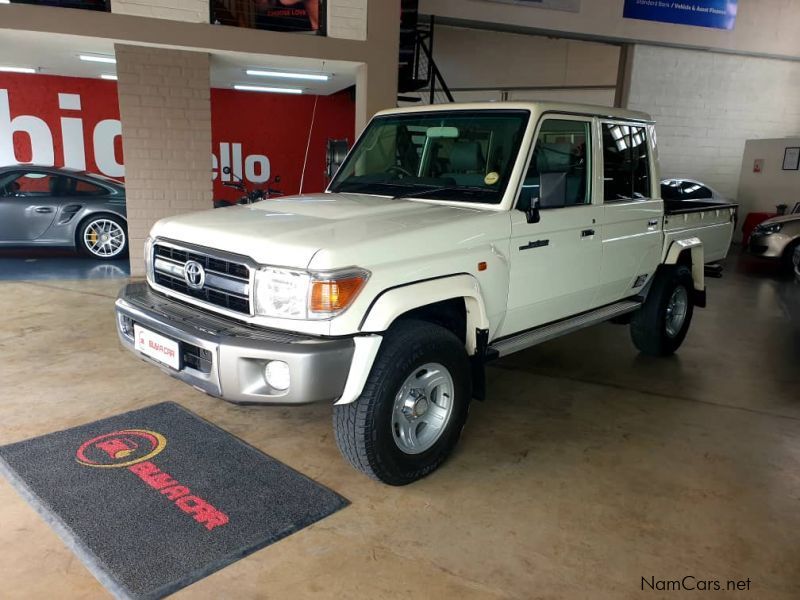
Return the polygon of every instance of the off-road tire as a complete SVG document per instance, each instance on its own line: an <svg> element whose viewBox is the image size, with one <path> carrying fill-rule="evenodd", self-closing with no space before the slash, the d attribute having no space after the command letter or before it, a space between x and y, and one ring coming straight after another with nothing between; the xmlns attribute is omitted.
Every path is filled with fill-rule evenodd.
<svg viewBox="0 0 800 600"><path fill-rule="evenodd" d="M645 302L632 316L630 330L632 340L637 349L644 354L655 356L666 356L674 353L681 345L688 331L693 315L693 296L694 284L690 269L683 265L662 267L656 275ZM683 286L687 293L688 306L682 326L676 335L668 335L666 321L667 307L674 291L679 286Z"/></svg>
<svg viewBox="0 0 800 600"><path fill-rule="evenodd" d="M469 361L462 342L450 331L438 325L416 320L402 320L389 328L360 397L353 403L334 407L333 422L336 440L339 450L355 469L379 481L396 486L409 484L433 472L444 462L457 443L466 420L471 396L471 382ZM441 435L430 448L419 454L407 454L398 447L392 432L392 416L394 401L405 379L420 366L432 362L439 363L448 369L454 387L452 411Z"/></svg>

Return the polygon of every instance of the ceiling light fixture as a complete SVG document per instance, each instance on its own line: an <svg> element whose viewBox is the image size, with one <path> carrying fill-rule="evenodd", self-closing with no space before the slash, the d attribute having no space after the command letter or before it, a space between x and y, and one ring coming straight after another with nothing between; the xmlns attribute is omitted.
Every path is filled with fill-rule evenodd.
<svg viewBox="0 0 800 600"><path fill-rule="evenodd" d="M118 76L114 74L102 74L101 73L100 78L106 80L116 81L118 80Z"/></svg>
<svg viewBox="0 0 800 600"><path fill-rule="evenodd" d="M27 73L31 74L36 73L36 68L24 67L0 66L0 72L23 73Z"/></svg>
<svg viewBox="0 0 800 600"><path fill-rule="evenodd" d="M299 88L267 87L263 86L243 85L233 85L234 89L244 91L266 92L271 93L303 94L303 90Z"/></svg>
<svg viewBox="0 0 800 600"><path fill-rule="evenodd" d="M267 77L293 79L320 81L328 81L331 75L325 74L303 73L265 70L251 69L247 69L245 74L252 76Z"/></svg>
<svg viewBox="0 0 800 600"><path fill-rule="evenodd" d="M99 55L95 55L81 54L79 56L80 60L90 62L95 62L112 64L116 64L116 59L112 56Z"/></svg>

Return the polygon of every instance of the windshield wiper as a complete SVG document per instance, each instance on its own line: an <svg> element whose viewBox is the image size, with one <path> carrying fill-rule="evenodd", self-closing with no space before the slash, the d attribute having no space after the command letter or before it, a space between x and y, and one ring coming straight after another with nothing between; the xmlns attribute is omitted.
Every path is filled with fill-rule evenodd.
<svg viewBox="0 0 800 600"><path fill-rule="evenodd" d="M475 186L443 186L439 187L434 187L407 194L401 194L393 197L393 199L414 198L442 192L453 192L457 193L464 192L475 192L490 193L494 190L491 190Z"/></svg>
<svg viewBox="0 0 800 600"><path fill-rule="evenodd" d="M371 193L366 191L376 186L405 187L404 185L390 182L371 182L365 183L356 186L351 189L342 189L343 185L341 185L332 191L335 193ZM373 191L372 193L383 195Z"/></svg>

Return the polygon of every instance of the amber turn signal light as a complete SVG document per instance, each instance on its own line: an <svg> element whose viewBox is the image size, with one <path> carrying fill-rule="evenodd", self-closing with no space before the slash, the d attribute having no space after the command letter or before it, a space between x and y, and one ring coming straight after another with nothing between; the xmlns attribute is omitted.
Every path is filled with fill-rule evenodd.
<svg viewBox="0 0 800 600"><path fill-rule="evenodd" d="M310 311L316 313L327 313L334 314L342 311L351 305L367 281L367 275L350 273L339 278L313 280L310 298Z"/></svg>

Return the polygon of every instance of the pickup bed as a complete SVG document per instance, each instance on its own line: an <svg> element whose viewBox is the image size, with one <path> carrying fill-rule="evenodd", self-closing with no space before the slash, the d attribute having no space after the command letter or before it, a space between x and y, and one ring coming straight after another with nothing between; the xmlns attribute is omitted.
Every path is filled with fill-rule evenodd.
<svg viewBox="0 0 800 600"><path fill-rule="evenodd" d="M116 300L118 332L122 344L141 358L206 393L237 403L288 404L331 401L337 444L345 458L361 472L394 486L410 483L437 469L453 449L465 424L470 400L487 398L484 373L486 362L601 321L629 322L633 344L643 353L663 356L677 351L687 334L695 306L706 306L704 265L725 257L733 230L735 205L666 206L661 199L654 124L645 113L556 103L490 103L383 111L370 122L325 193L296 196L169 218L156 223L145 245L147 281L127 285Z"/></svg>

